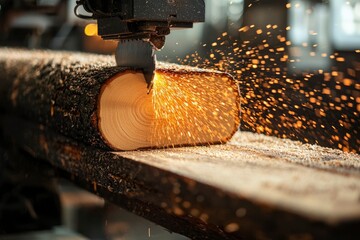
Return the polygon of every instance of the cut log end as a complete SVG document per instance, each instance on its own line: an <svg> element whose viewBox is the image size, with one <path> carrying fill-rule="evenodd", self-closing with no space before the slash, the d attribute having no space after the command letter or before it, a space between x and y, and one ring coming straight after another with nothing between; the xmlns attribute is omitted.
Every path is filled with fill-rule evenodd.
<svg viewBox="0 0 360 240"><path fill-rule="evenodd" d="M239 94L237 85L230 76L222 73L181 71L171 70L158 70L155 75L153 88L149 95L143 74L138 72L130 71L116 75L103 86L99 99L98 115L100 132L105 140L114 150L132 150L148 148L159 148L177 146L202 145L228 142L239 127Z"/></svg>

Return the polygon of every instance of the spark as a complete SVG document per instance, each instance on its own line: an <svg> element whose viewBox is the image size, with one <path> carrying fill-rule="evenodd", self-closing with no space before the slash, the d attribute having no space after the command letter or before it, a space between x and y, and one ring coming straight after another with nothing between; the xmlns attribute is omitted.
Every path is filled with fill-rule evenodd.
<svg viewBox="0 0 360 240"><path fill-rule="evenodd" d="M178 60L181 64L222 71L232 74L239 83L242 94L241 99L242 113L241 120L242 129L279 137L300 140L306 143L321 143L326 146L336 147L348 152L360 152L359 126L360 98L360 86L358 77L360 73L360 62L349 60L340 53L326 53L313 51L308 53L308 58L322 57L331 59L340 64L346 64L350 67L345 70L334 67L329 71L325 69L316 69L312 72L304 72L299 75L288 70L289 63L301 63L301 48L319 47L313 43L304 42L298 46L293 46L292 42L283 34L285 30L291 30L291 26L287 26L283 29L276 25L267 24L263 29L254 25L244 26L239 29L239 34L246 36L244 41L235 40L228 34L221 34L216 42L212 43L211 53L206 57L202 57L198 54L190 54L186 58ZM300 7L299 2L292 6L289 2L286 7ZM315 31L310 31L308 35L317 35ZM199 82L198 88L204 83ZM355 50L355 53L360 53L360 50Z"/></svg>
<svg viewBox="0 0 360 240"><path fill-rule="evenodd" d="M237 118L239 113L239 106L235 103L240 100L235 98L238 96L237 84L231 83L233 80L226 75L216 74L210 72L201 74L194 72L175 74L177 73L161 72L157 71L154 80L154 84L152 92L152 99L156 122L153 133L152 139L153 145L164 145L163 142L185 142L190 145L194 145L199 143L226 142L230 132L234 131L234 127L237 125L239 120L229 116L234 116ZM185 141L180 139L188 139Z"/></svg>

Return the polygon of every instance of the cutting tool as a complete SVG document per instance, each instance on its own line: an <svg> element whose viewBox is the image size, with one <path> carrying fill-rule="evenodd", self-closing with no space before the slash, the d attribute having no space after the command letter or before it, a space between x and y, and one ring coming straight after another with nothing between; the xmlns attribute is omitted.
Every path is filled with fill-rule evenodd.
<svg viewBox="0 0 360 240"><path fill-rule="evenodd" d="M165 43L165 37L175 28L192 28L195 22L205 22L205 5L204 0L77 0L74 11L76 16L87 19L97 19L98 33L104 40L110 39L119 41L115 54L116 61L117 65L142 70L149 89L151 89L156 63L156 52L164 47ZM88 15L80 14L80 7L84 9Z"/></svg>

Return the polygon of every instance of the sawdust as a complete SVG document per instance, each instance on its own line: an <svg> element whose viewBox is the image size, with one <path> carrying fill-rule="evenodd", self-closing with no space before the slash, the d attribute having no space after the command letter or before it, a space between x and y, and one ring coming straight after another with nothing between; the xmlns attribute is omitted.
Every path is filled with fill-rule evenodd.
<svg viewBox="0 0 360 240"><path fill-rule="evenodd" d="M270 204L311 218L324 220L331 223L360 217L360 155L345 153L340 151L313 145L303 144L297 142L246 132L238 132L228 144L215 146L171 149L162 150L117 153L118 155L157 167L189 178L202 183L210 185L236 195L262 203Z"/></svg>
<svg viewBox="0 0 360 240"><path fill-rule="evenodd" d="M230 145L240 147L250 148L259 153L261 153L265 156L272 158L281 159L288 162L295 163L310 167L329 170L337 172L360 174L360 155L351 153L345 153L339 150L319 146L311 144L304 144L298 141L294 141L287 139L280 139L275 137L271 137L260 134L255 134L247 132L242 132L235 135L229 144Z"/></svg>

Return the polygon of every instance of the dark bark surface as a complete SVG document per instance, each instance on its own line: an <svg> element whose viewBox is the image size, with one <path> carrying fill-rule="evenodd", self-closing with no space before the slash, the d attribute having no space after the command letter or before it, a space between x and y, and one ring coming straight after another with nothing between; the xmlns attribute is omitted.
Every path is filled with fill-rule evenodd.
<svg viewBox="0 0 360 240"><path fill-rule="evenodd" d="M66 135L95 146L103 148L107 148L102 139L97 126L97 117L96 112L97 100L102 84L117 73L127 70L126 68L114 67L113 58L110 56L105 56L64 52L31 51L8 49L0 49L0 106L4 111L13 113L20 116L45 125L50 127Z"/></svg>
<svg viewBox="0 0 360 240"><path fill-rule="evenodd" d="M353 202L351 215L342 214L351 202L336 207L340 210L323 211L329 205L321 199L325 199L334 205L338 200L333 197L342 192L346 195L358 191L354 188L359 177L359 173L353 165L351 172L344 169L338 172L335 166L328 170L306 167L297 163L290 163L279 157L268 158L271 152L264 155L259 147L269 142L261 138L257 143L250 143L247 148L236 147L239 142L232 143L235 149L231 150L235 157L247 151L256 157L248 163L245 159L232 162L222 155L222 151L230 151L228 146L219 146L149 151L138 151L130 153L112 153L89 147L72 140L44 127L9 116L2 116L0 123L4 133L4 137L11 140L34 157L46 160L63 172L65 176L85 188L120 206L176 232L186 235L193 239L358 239L360 223L358 215L359 205ZM272 188L271 176L266 177L268 186L254 186L254 191L262 192L267 189L271 191L259 198L249 196L246 191L240 190L235 187L251 185L255 178L261 178L259 169L266 171L266 166L277 175L282 175L284 180L283 185ZM230 189L214 184L211 179L218 176L206 177L207 181L199 179L199 175L203 175L200 165L207 169L209 163L204 159L216 160L218 174L234 169L239 174L235 178L231 175L222 180L224 186L234 186ZM328 186L332 185L331 178L338 178L349 182L348 186L342 183L330 189L316 190L321 181L326 181ZM318 151L327 154L325 161L330 161L330 157L341 159L341 153L319 147ZM275 195L271 193L285 193L282 205L271 200ZM185 172L181 170L181 165L189 166L186 161L191 161L197 166ZM308 210L304 212L299 211L303 201L307 201L311 197L313 205L304 205ZM306 190L297 190L297 182L305 182L309 184ZM253 180L244 181L242 177L250 168ZM175 168L170 170L163 160L174 162ZM299 173L303 178L290 180L294 175L294 171ZM204 160L187 159L187 153ZM296 198L298 203L291 207L287 204ZM290 193L286 186L293 187ZM356 155L347 157L357 159ZM263 161L269 162L265 167ZM186 172L193 174L191 178ZM316 215L317 210L322 214ZM147 160L143 160L145 155Z"/></svg>

